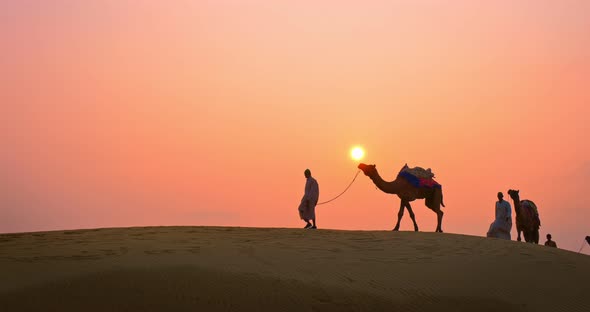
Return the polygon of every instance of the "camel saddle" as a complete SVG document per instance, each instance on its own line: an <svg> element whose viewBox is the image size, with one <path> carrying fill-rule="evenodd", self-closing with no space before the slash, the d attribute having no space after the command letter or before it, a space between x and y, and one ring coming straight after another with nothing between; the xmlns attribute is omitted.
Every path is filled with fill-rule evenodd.
<svg viewBox="0 0 590 312"><path fill-rule="evenodd" d="M401 177L405 179L409 182L416 187L441 188L441 185L433 179L435 175L432 173L430 168L426 169L419 167L409 168L407 164L405 164L398 174L398 177Z"/></svg>
<svg viewBox="0 0 590 312"><path fill-rule="evenodd" d="M521 210L528 215L529 220L533 220L533 226L537 228L541 226L541 224L537 206L534 202L524 199L526 200L521 200Z"/></svg>

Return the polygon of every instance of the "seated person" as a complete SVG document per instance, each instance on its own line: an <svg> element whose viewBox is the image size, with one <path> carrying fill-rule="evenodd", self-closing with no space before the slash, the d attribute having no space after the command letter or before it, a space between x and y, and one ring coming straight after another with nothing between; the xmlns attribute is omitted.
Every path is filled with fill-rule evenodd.
<svg viewBox="0 0 590 312"><path fill-rule="evenodd" d="M556 242L551 240L552 237L551 234L547 234L546 237L547 237L547 241L543 244L546 246L552 247L556 248L557 247Z"/></svg>

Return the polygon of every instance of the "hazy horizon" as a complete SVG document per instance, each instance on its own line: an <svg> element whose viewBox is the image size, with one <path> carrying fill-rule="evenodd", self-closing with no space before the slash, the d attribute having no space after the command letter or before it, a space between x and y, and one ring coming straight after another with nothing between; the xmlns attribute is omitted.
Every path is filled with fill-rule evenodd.
<svg viewBox="0 0 590 312"><path fill-rule="evenodd" d="M303 169L310 168L320 184L320 202L341 193L358 170L348 151L357 144L366 149L364 163L375 164L385 180L392 180L403 165L430 167L443 187L445 205L444 232L484 236L494 218L495 193L508 190L519 189L521 198L536 202L541 216L540 245L550 232L559 247L577 252L589 231L590 210L584 196L590 176L590 150L588 140L590 125L590 1L455 1L447 4L440 1L228 1L24 1L0 2L0 37L5 48L0 54L0 119L4 127L0 140L0 233L82 228L160 225L201 225L279 227L303 227L296 211L304 188ZM318 227L326 229L392 230L397 217L399 198L376 190L372 182L361 174L348 192L332 203L317 207ZM419 199L412 204L421 231L435 231L436 216ZM407 212L400 229L413 229Z"/></svg>

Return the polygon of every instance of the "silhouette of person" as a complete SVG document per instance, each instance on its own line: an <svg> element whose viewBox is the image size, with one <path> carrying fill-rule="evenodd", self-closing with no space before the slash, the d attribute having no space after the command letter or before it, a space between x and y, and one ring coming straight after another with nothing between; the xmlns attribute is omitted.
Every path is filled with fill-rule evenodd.
<svg viewBox="0 0 590 312"><path fill-rule="evenodd" d="M491 224L486 236L491 237L500 238L510 240L512 235L510 234L512 226L511 209L509 202L503 200L503 192L498 192L497 196L498 200L495 206L495 221Z"/></svg>
<svg viewBox="0 0 590 312"><path fill-rule="evenodd" d="M544 244L546 246L552 247L556 248L557 246L555 241L552 241L552 237L551 234L547 234L546 236L547 240Z"/></svg>
<svg viewBox="0 0 590 312"><path fill-rule="evenodd" d="M306 179L305 190L304 195L298 208L300 217L302 220L306 222L305 229L317 229L316 222L315 208L317 204L319 197L319 186L317 181L313 178L309 169L304 170L304 175Z"/></svg>

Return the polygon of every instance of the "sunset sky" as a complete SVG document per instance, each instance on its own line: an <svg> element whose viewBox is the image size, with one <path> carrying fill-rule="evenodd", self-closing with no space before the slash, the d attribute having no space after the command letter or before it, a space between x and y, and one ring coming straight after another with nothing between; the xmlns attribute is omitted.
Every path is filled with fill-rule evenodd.
<svg viewBox="0 0 590 312"><path fill-rule="evenodd" d="M350 149L357 144L367 151L363 162L374 164L386 180L393 180L402 165L430 167L443 187L445 205L444 232L484 236L494 218L496 192L520 188L521 198L535 201L542 219L541 238L550 232L560 248L579 251L583 237L590 234L590 86L590 1L320 1L190 1L6 0L0 2L0 218L0 233L82 228L158 225L205 225L275 227L303 227L296 211L305 185L303 170L309 167L320 184L320 202L339 194L356 174L358 162L350 158ZM318 227L335 229L390 230L395 224L400 199L376 190L370 179L361 174L347 193L330 204L317 207ZM435 231L437 216L420 201L412 202L421 231ZM401 230L413 229L407 212Z"/></svg>

